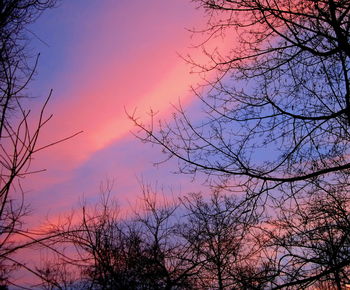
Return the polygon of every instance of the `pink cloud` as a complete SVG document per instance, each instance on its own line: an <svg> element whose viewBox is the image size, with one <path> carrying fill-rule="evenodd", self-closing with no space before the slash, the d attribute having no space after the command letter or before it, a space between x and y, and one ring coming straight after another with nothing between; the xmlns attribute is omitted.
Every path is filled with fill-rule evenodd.
<svg viewBox="0 0 350 290"><path fill-rule="evenodd" d="M56 64L60 69L53 81L54 95L47 112L53 112L54 116L41 136L41 144L48 144L83 129L84 133L72 139L37 154L32 164L32 170L47 168L47 172L30 176L25 182L25 189L43 200L42 205L53 197L47 189L58 193L55 186L63 191L62 185L70 182L76 170L91 158L96 152L123 140L134 126L125 115L124 107L131 111L136 107L141 114L151 109L162 112L160 116L166 117L171 110L171 103L177 103L179 97L183 97L184 103L192 99L189 90L190 85L199 81L199 75L189 73L190 67L176 53L185 53L191 42L190 35L184 28L195 26L202 21L202 15L194 10L187 0L183 0L170 3L155 0L153 1L136 1L130 2L108 1L97 9L88 9L88 5L75 16L73 11L53 21L69 21L70 33L74 36L67 36L69 47L64 47L65 53L64 63ZM79 188L82 177L71 191L78 196L82 193ZM111 175L121 175L122 169L115 168ZM94 170L109 173L101 164ZM65 10L74 8L74 4L68 2ZM57 8L58 15L61 8Z"/></svg>
<svg viewBox="0 0 350 290"><path fill-rule="evenodd" d="M181 96L189 96L188 91L190 85L199 79L199 75L190 75L188 66L177 56L176 52L189 45L189 35L184 29L186 24L193 25L201 20L194 18L184 20L188 21L179 25L179 20L185 19L181 15L169 17L175 7L181 13L180 8L189 9L188 5L170 5L156 0L146 4L141 1L137 1L133 4L126 4L122 7L112 3L110 9L101 9L94 19L88 19L87 27L78 38L79 43L75 43L68 54L66 69L70 79L63 73L61 87L54 94L54 102L51 108L55 116L49 125L43 140L49 142L83 129L85 133L79 137L79 146L73 141L56 147L44 154L45 163L54 156L58 156L62 160L68 159L71 164L77 163L87 158L90 154L123 136L132 128L132 123L128 120L124 111L124 107L131 109L137 107L141 113L151 108L162 111L169 108L170 103L176 101Z"/></svg>

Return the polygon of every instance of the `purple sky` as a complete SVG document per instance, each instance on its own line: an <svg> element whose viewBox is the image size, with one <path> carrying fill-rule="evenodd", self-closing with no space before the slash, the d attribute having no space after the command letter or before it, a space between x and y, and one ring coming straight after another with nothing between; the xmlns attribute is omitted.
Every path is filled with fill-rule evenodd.
<svg viewBox="0 0 350 290"><path fill-rule="evenodd" d="M159 112L159 117L165 119L172 114L171 103L176 104L181 97L181 103L189 105L194 99L190 92L190 85L200 82L200 75L190 73L191 67L179 57L178 53L185 55L189 53L200 61L204 61L204 57L199 49L189 48L194 44L199 43L199 39L191 39L191 33L186 30L203 24L203 12L196 10L194 4L187 0L166 1L156 0L143 1L109 0L100 1L86 0L63 1L60 6L44 13L30 29L36 36L32 41L33 52L41 52L36 80L32 84L30 93L36 97L34 104L41 102L50 89L54 89L53 97L47 112L54 114L54 119L49 123L41 137L41 144L46 144L80 131L85 131L81 135L38 154L32 165L33 170L45 168L46 172L30 176L24 182L27 195L34 213L30 218L31 222L41 223L42 217L49 213L50 217L67 212L77 205L83 196L88 199L95 199L99 189L100 183L108 179L114 180L114 194L121 203L131 202L140 195L139 178L153 184L157 183L167 189L173 188L175 193L198 189L198 185L189 183L191 178L172 174L176 169L176 162L158 168L152 167L153 162L161 160L160 149L142 144L129 133L134 127L125 114L125 108L131 112L136 108L139 115L145 119L150 108Z"/></svg>

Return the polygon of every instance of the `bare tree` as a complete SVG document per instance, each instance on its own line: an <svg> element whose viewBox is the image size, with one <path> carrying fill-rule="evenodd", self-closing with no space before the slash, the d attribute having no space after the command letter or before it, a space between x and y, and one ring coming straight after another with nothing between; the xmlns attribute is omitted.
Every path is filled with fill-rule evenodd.
<svg viewBox="0 0 350 290"><path fill-rule="evenodd" d="M81 289L81 287L86 285L80 285L79 282L80 275L77 271L76 267L73 267L63 259L61 253L55 254L51 252L49 254L50 258L42 259L41 266L37 267L36 270L37 275L41 278L39 283L33 286L38 289L43 289L50 290L57 289L64 290Z"/></svg>
<svg viewBox="0 0 350 290"><path fill-rule="evenodd" d="M141 209L135 212L135 218L136 224L140 227L142 234L142 239L145 243L145 248L147 249L150 259L154 265L156 275L153 277L152 288L163 289L191 289L193 285L191 284L192 267L188 262L188 254L190 250L188 246L179 235L178 228L183 226L182 219L182 214L179 213L179 203L174 200L170 201L156 192L148 185L142 185L142 192L143 194L141 202Z"/></svg>
<svg viewBox="0 0 350 290"><path fill-rule="evenodd" d="M287 0L279 1L257 0L194 0L206 12L208 19L206 29L199 31L207 37L202 46L204 52L208 57L208 63L200 64L190 57L186 59L202 72L211 72L203 90L193 89L203 105L204 117L199 121L180 106L173 120L168 123L161 122L158 130L154 124L148 126L139 121L135 115L129 116L145 135L137 134L142 140L160 145L169 158L179 159L179 172L193 174L200 172L206 175L210 184L228 192L241 193L245 201L242 205L258 216L267 215L266 220L275 220L274 229L270 234L274 245L261 236L259 243L267 245L265 261L275 269L275 287L301 287L317 283L333 284L340 289L348 280L347 229L339 224L345 224L348 217L349 156L350 94L349 70L350 44L350 2L341 0ZM233 44L229 51L219 47L222 39ZM210 49L207 43L218 43L216 48ZM280 251L284 251L285 255L279 256Z"/></svg>
<svg viewBox="0 0 350 290"><path fill-rule="evenodd" d="M274 288L303 287L322 285L321 288L332 287L336 289L344 289L350 282L350 214L349 210L350 200L346 191L338 186L325 188L321 186L317 194L313 193L299 200L295 199L289 206L277 204L279 214L277 220L267 223L266 230L265 246L275 262L275 270L278 274Z"/></svg>
<svg viewBox="0 0 350 290"><path fill-rule="evenodd" d="M245 191L251 196L264 198L262 193L282 192L278 189L296 185L302 186L315 179L326 180L337 178L338 174L348 171L350 107L349 58L350 5L348 1L325 0L321 1L303 0L267 1L197 0L198 5L205 9L208 15L208 25L205 31L210 39L220 40L219 36L229 39L233 43L231 52L220 52L220 42L215 50L207 50L204 43L203 48L209 59L208 64L199 64L189 58L192 63L203 71L215 71L218 78L210 80L204 95L194 91L203 103L206 117L202 122L195 121L180 107L174 120L169 124L162 124L158 132L153 125L148 127L140 122L135 116L130 116L146 135L142 139L162 146L169 156L179 159L180 172L189 173L203 172L221 184L235 185L235 190Z"/></svg>
<svg viewBox="0 0 350 290"><path fill-rule="evenodd" d="M195 285L200 289L263 289L267 286L270 279L270 270L266 262L260 258L261 247L252 234L254 226L259 222L250 211L240 206L239 200L235 197L223 195L222 193L214 193L205 199L202 194L191 194L183 199L183 205L186 209L184 213L182 225L179 226L179 230L189 245L190 250L193 254L191 261L193 265L195 276Z"/></svg>
<svg viewBox="0 0 350 290"><path fill-rule="evenodd" d="M258 220L250 211L240 206L240 202L235 198L216 193L207 198L200 194L187 195L179 202L170 201L153 192L150 187L144 186L140 207L126 217L121 217L118 207L114 206L109 197L109 193L102 195L101 203L90 209L84 205L81 214L77 213L61 225L54 225L49 239L52 245L68 245L75 252L61 259L64 265L78 269L81 274L73 284L79 289L230 289L263 289L272 284L276 276L274 266L262 253L266 246L257 242L257 236L250 231L257 225ZM45 268L40 271L43 275L43 284L56 289L65 284L57 283L56 277L64 276L65 272L55 268L53 272Z"/></svg>
<svg viewBox="0 0 350 290"><path fill-rule="evenodd" d="M46 9L54 6L57 0L47 0L43 1L35 0L4 0L0 2L0 93L0 102L1 106L0 111L0 135L4 136L5 127L13 120L10 118L13 114L15 109L19 107L21 103L21 99L25 98L25 90L35 71L36 63L31 64L33 57L29 53L27 49L28 43L28 31L26 27L31 23Z"/></svg>
<svg viewBox="0 0 350 290"><path fill-rule="evenodd" d="M44 10L53 7L58 0L1 0L0 5L0 253L1 283L8 283L9 272L20 267L28 268L22 263L14 259L13 254L24 247L32 245L36 240L40 243L43 239L23 228L23 217L28 214L28 206L25 201L24 191L21 186L21 180L34 172L30 170L30 164L33 157L37 152L72 137L65 138L53 143L39 146L38 141L43 128L53 115L46 115L45 110L52 93L51 91L44 101L42 106L38 113L34 114L23 104L28 95L28 86L35 72L39 56L34 57L29 53L28 46L29 40L27 26L34 21ZM19 241L22 237L23 241Z"/></svg>
<svg viewBox="0 0 350 290"><path fill-rule="evenodd" d="M92 210L84 206L80 220L74 224L71 220L59 227L55 226L49 236L56 235L56 240L48 238L59 246L63 244L74 245L75 253L70 260L66 260L67 264L75 265L81 272L80 280L86 282L83 288L120 289L191 289L191 266L185 258L189 249L180 238L176 229L178 225L175 212L178 208L177 203L166 201L160 203L156 196L149 187L145 186L141 203L141 208L136 209L131 216L120 218L118 207L110 200L109 193L103 195L100 203ZM53 281L52 285L57 287Z"/></svg>

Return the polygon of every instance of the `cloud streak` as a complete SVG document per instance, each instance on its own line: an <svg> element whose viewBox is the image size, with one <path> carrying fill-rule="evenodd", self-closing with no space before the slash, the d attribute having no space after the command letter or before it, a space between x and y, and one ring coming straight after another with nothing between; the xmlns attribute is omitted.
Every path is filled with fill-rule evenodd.
<svg viewBox="0 0 350 290"><path fill-rule="evenodd" d="M48 125L41 139L43 145L81 130L85 132L73 139L38 154L32 165L33 169L47 168L47 173L33 175L25 181L25 187L32 196L33 208L39 208L48 211L51 206L62 209L77 201L79 196L85 192L96 192L99 182L107 176L122 177L124 185L119 185L126 191L135 190L136 174L142 175L151 161L134 160L130 163L128 156L142 156L143 147L139 144L135 146L128 132L134 127L125 114L125 109L132 111L135 107L141 114L151 109L161 112L160 116L166 118L171 111L171 103L177 103L180 97L184 103L191 101L190 85L200 81L199 74L190 74L190 67L176 53L187 53L186 49L190 44L190 34L184 28L196 26L202 21L202 16L185 0L168 2L155 0L149 1L114 1L108 0L97 6L94 1L65 3L42 18L33 29L43 38L48 37L49 47L44 47L42 62L35 86L38 93L50 82L54 88L54 99L48 110L54 113L54 118ZM97 152L109 152L106 156ZM100 160L95 157L103 155ZM50 29L56 33L50 34ZM128 144L126 149L122 144ZM148 155L152 155L148 149Z"/></svg>

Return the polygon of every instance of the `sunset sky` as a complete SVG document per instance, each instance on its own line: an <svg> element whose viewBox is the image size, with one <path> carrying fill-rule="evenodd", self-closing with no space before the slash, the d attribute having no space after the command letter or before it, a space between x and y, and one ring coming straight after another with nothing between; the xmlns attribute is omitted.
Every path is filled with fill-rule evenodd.
<svg viewBox="0 0 350 290"><path fill-rule="evenodd" d="M192 105L194 100L189 87L201 81L199 74L190 74L191 68L178 54L185 55L190 54L199 61L206 60L199 49L190 48L199 43L198 37L191 38L192 34L187 30L204 24L203 11L196 10L194 4L187 0L166 1L156 0L138 0L134 1L122 0L76 0L63 2L56 8L45 12L30 28L30 36L32 40L33 53L41 52L37 75L31 86L30 94L36 98L32 101L35 105L39 105L52 87L54 94L46 113L55 115L45 129L41 137L41 144L47 144L80 131L85 131L78 136L38 154L32 165L33 170L46 169L46 172L32 175L24 181L28 199L35 214L31 218L36 221L47 214L52 217L77 206L83 197L92 201L99 191L100 183L107 179L114 180L114 194L121 203L131 202L140 194L139 179L163 187L168 191L172 188L176 192L198 189L197 185L189 182L190 178L172 174L176 169L176 162L158 168L152 167L153 162L162 160L159 148L143 144L129 133L135 129L124 111L132 112L136 109L139 116L147 120L147 112L151 109L158 112L159 119L168 119L173 111L172 104Z"/></svg>
<svg viewBox="0 0 350 290"><path fill-rule="evenodd" d="M178 289L225 289L344 288L350 282L350 160L350 99L350 1L288 0L284 1L175 0L0 0L0 90L0 140L0 202L0 289Z"/></svg>

